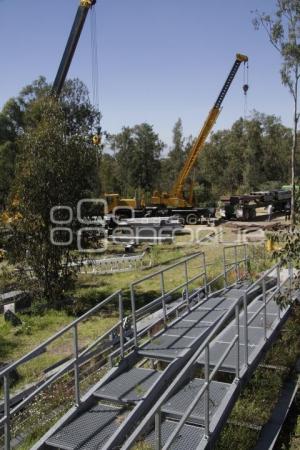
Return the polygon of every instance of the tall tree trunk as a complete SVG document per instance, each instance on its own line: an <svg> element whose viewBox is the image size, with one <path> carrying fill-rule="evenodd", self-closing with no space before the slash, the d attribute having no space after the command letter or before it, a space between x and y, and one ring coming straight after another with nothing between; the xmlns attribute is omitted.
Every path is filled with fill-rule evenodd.
<svg viewBox="0 0 300 450"><path fill-rule="evenodd" d="M298 71L296 68L296 74L294 98L294 123L293 138L293 142L291 158L291 182L292 186L291 205L291 223L292 227L296 225L295 200L295 158L296 152L298 135L297 137L298 119L297 103L298 97Z"/></svg>

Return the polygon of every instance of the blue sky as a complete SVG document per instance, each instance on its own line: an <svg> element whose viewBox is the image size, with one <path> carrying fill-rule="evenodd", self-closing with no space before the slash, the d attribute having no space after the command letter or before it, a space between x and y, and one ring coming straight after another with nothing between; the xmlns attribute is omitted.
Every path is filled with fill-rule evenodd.
<svg viewBox="0 0 300 450"><path fill-rule="evenodd" d="M120 131L122 126L150 122L163 141L170 144L174 123L180 116L183 122L184 134L196 136L216 98L234 61L236 51L249 55L249 78L248 111L254 110L280 116L284 124L292 126L292 106L290 94L280 83L280 57L269 43L263 31L254 31L251 10L272 11L276 0L97 0L97 39L99 50L99 73L100 109L103 115L102 127L112 133ZM1 41L0 106L9 98L18 94L21 88L40 75L45 75L48 81L53 81L58 67L77 8L79 0L0 0L0 37ZM214 129L229 128L235 120L244 115L244 100L242 90L243 72L241 68L223 104L223 110ZM69 72L69 77L79 77L91 88L92 66L91 62L90 23L88 18Z"/></svg>

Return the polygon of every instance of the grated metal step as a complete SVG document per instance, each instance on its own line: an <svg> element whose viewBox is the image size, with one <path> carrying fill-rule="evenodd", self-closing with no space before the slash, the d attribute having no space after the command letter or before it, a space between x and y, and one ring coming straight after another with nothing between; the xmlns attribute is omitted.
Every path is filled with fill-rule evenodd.
<svg viewBox="0 0 300 450"><path fill-rule="evenodd" d="M221 297L214 297L207 299L200 303L199 308L200 309L205 309L209 310L216 309L227 309L228 307L227 302L228 304L228 299L227 299L223 296Z"/></svg>
<svg viewBox="0 0 300 450"><path fill-rule="evenodd" d="M46 442L46 444L52 447L67 450L76 450L74 449L90 450L101 449L111 436L117 429L124 418L123 411L121 408L113 407L101 404L99 404L86 411L64 426L49 438Z"/></svg>
<svg viewBox="0 0 300 450"><path fill-rule="evenodd" d="M262 328L264 324L264 315L262 311L261 313L259 313L251 323L251 327L255 327ZM278 316L277 314L269 314L269 312L266 316L266 327L268 328L272 327L271 326ZM256 314L252 313L248 313L248 321L252 320L250 319ZM243 323L244 318L244 314L242 313L240 317L241 317L241 323Z"/></svg>
<svg viewBox="0 0 300 450"><path fill-rule="evenodd" d="M225 314L225 310L201 310L197 308L197 309L193 311L184 317L183 319L187 321L198 322L201 320L203 322L211 323L211 324L216 322L218 320Z"/></svg>
<svg viewBox="0 0 300 450"><path fill-rule="evenodd" d="M165 360L169 361L175 358L182 357L188 350L192 344L195 339L193 339L186 337L170 336L163 334L155 338L150 342L140 349L138 352L140 355L152 358L156 358Z"/></svg>
<svg viewBox="0 0 300 450"><path fill-rule="evenodd" d="M185 424L171 446L169 450L196 450L198 446L204 435L204 429L201 427L190 425ZM175 428L177 424L177 422L169 420L166 420L161 423L161 443L163 447L168 438ZM154 450L155 446L155 432L154 430L145 438L145 442L150 444Z"/></svg>
<svg viewBox="0 0 300 450"><path fill-rule="evenodd" d="M167 330L165 334L167 335L180 336L185 336L191 338L195 338L204 334L211 325L210 323L199 321L201 322L192 322L184 319L179 322L175 324Z"/></svg>
<svg viewBox="0 0 300 450"><path fill-rule="evenodd" d="M210 352L210 365L212 368L215 367L226 351L230 345L227 343L217 342L212 345ZM234 372L236 367L237 349L235 345L231 350L228 355L225 359L219 370L225 372ZM240 365L239 363L240 369L244 364L245 359L244 354L245 346L242 344L240 344L239 349ZM204 355L197 359L198 364L203 365L205 364L205 360ZM248 347L248 355L250 356L255 349L254 345Z"/></svg>
<svg viewBox="0 0 300 450"><path fill-rule="evenodd" d="M272 300L271 299L267 305L266 311L267 309L267 314L278 314L278 308L279 308L275 301ZM260 309L263 304L263 300L261 299L259 299L248 307L248 312L253 313L254 313Z"/></svg>
<svg viewBox="0 0 300 450"><path fill-rule="evenodd" d="M99 398L126 403L134 403L143 399L146 393L152 386L159 377L160 373L154 370L139 368L132 368L105 384L94 393L93 395Z"/></svg>
<svg viewBox="0 0 300 450"><path fill-rule="evenodd" d="M203 379L196 378L188 383L167 401L163 406L161 410L170 418L177 419L179 420L192 402L205 383ZM223 400L231 384L212 381L210 385L209 393L210 409L210 416L212 416ZM203 424L204 422L205 407L204 405L205 397L204 394L189 417L188 421L198 424Z"/></svg>
<svg viewBox="0 0 300 450"><path fill-rule="evenodd" d="M237 331L235 320L232 320L227 326L214 340L210 347L210 366L215 366L226 351L236 335ZM248 327L248 355L250 356L263 340L264 336L264 313L261 311ZM241 368L244 364L245 358L244 333L244 312L241 312L239 318L239 365ZM235 345L231 350L219 370L221 371L230 372L234 372L236 368L237 352L237 346ZM267 306L266 322L267 334L268 335L270 328L278 317L278 306L275 301L270 300ZM257 297L248 307L248 311L247 318L249 322L256 312L260 309L263 304L263 300ZM202 354L197 361L199 365L204 365L204 354Z"/></svg>

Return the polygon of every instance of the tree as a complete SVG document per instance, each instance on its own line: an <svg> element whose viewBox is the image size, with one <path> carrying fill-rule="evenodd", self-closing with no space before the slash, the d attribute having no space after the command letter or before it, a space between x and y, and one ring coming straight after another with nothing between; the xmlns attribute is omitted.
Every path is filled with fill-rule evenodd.
<svg viewBox="0 0 300 450"><path fill-rule="evenodd" d="M298 93L300 73L300 6L299 0L276 0L276 10L273 15L270 15L256 11L256 16L254 20L254 25L257 29L261 26L265 30L272 45L280 54L282 58L281 75L281 79L284 86L288 87L293 99L293 142L291 154L291 181L292 187L291 210L291 224L295 226L295 166L297 143L298 137L297 133L299 116L298 109Z"/></svg>
<svg viewBox="0 0 300 450"><path fill-rule="evenodd" d="M107 153L103 153L100 158L99 171L99 176L101 183L101 193L110 193L119 192L120 188L120 184L118 178L118 167L116 159L113 155Z"/></svg>
<svg viewBox="0 0 300 450"><path fill-rule="evenodd" d="M3 111L0 115L0 211L5 208L11 185L14 175L14 170L16 154L16 141L17 135L15 131L14 125L8 116Z"/></svg>
<svg viewBox="0 0 300 450"><path fill-rule="evenodd" d="M169 189L171 189L174 182L178 176L184 164L186 156L185 145L185 140L183 136L183 132L182 123L180 117L175 124L173 130L173 145L168 155L168 176L170 183Z"/></svg>
<svg viewBox="0 0 300 450"><path fill-rule="evenodd" d="M51 85L47 83L45 77L39 77L39 78L23 88L17 97L9 99L4 106L0 115L0 207L6 203L11 184L14 178L15 168L15 161L18 149L16 145L16 140L25 133L27 129L34 127L40 121L40 107L37 101L50 95L51 89ZM64 86L59 100L64 117L65 129L65 134L69 136L79 134L77 135L89 136L99 123L100 118L100 114L91 104L86 86L78 79L67 80Z"/></svg>
<svg viewBox="0 0 300 450"><path fill-rule="evenodd" d="M98 194L97 175L97 150L86 136L70 135L66 118L61 107L55 99L48 97L36 101L32 106L39 121L27 129L19 141L19 146L15 181L11 196L10 207L10 214L13 219L11 227L12 237L10 241L10 254L14 262L31 268L34 274L36 292L41 296L46 299L49 305L54 306L58 305L66 289L71 286L74 274L74 267L70 264L76 258L73 245L53 245L58 242L68 240L70 236L76 240L76 235L79 226L76 211L78 200L93 197ZM51 231L56 226L51 217L52 207L66 206L70 208L74 218L64 227L68 227L70 231L58 233L55 239L51 239ZM62 209L57 215L60 220L69 218L69 214L65 217Z"/></svg>
<svg viewBox="0 0 300 450"><path fill-rule="evenodd" d="M211 197L217 199L222 195L248 192L254 190L278 188L289 181L290 149L292 139L291 130L283 126L278 118L259 113L254 111L250 120L239 119L235 122L230 130L221 130L213 133L210 140L205 146L199 157L197 167L198 181L205 186L211 186Z"/></svg>
<svg viewBox="0 0 300 450"><path fill-rule="evenodd" d="M118 178L120 185L120 190L123 195L134 195L137 191L150 192L156 187L159 181L160 169L160 155L164 145L160 140L158 135L154 131L152 126L146 123L131 127L124 127L120 133L110 137L111 147L116 155Z"/></svg>
<svg viewBox="0 0 300 450"><path fill-rule="evenodd" d="M250 121L244 121L245 133L246 135L244 139L246 141L246 145L244 159L244 186L246 186L248 190L252 191L258 189L260 184L264 181L262 166L263 151L262 146L263 146L262 125L258 119L254 118Z"/></svg>

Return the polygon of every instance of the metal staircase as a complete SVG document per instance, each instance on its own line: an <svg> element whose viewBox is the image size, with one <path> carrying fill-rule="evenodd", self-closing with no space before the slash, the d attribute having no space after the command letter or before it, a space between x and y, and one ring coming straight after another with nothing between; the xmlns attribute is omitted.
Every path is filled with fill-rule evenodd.
<svg viewBox="0 0 300 450"><path fill-rule="evenodd" d="M118 323L111 330L82 352L78 352L78 345L74 332L74 357L69 366L74 369L68 374L74 377L75 405L31 448L90 449L129 449L140 439L144 440L156 449L202 449L213 443L226 420L242 386L256 366L262 354L274 339L288 315L290 307L281 310L275 300L284 293L291 296L292 282L292 273L291 269L284 280L280 280L280 264L274 267L254 283L245 279L248 263L246 246L224 247L224 270L213 280L208 281L204 253L199 253L164 269L147 276L131 285L131 301L132 311L126 322L131 324L131 333L127 334L127 339L121 292L117 294L120 315ZM81 395L80 371L91 355L100 346L106 371L85 395ZM136 309L137 294L141 284L158 280L161 294L140 308ZM5 450L11 449L11 420L13 411L9 411L9 401L5 409L6 413L1 422L5 428ZM184 280L178 284L171 283L167 289L168 274L183 268ZM217 378L223 371L232 374L232 382L225 383ZM65 368L54 374L55 380L67 372ZM112 333L113 339L107 348L107 336ZM5 398L9 399L7 382L5 386ZM215 290L221 280L224 284L223 288ZM79 320L68 327L76 329ZM9 367L0 376L7 377ZM234 259L228 262L228 252Z"/></svg>

